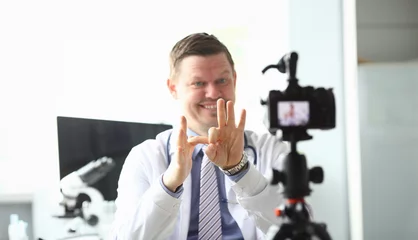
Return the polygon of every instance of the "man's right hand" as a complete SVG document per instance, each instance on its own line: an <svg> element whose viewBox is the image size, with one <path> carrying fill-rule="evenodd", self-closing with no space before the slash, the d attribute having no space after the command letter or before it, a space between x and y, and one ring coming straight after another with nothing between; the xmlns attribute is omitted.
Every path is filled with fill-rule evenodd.
<svg viewBox="0 0 418 240"><path fill-rule="evenodd" d="M163 183L170 191L175 192L179 186L181 186L190 173L192 168L192 155L194 148L197 145L194 143L189 143L187 135L187 123L186 118L182 115L181 120L180 128L177 133L177 144L176 149L173 160L166 171L163 176Z"/></svg>

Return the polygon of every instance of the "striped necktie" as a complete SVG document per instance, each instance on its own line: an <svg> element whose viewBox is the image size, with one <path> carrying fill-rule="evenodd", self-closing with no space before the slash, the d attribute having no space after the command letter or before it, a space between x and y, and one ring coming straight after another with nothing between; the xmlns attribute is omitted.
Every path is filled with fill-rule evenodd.
<svg viewBox="0 0 418 240"><path fill-rule="evenodd" d="M215 169L215 165L210 161L204 152L204 148L201 150L203 155L201 167L200 188L199 215L199 240L210 239L222 239L221 216L220 211L218 186Z"/></svg>

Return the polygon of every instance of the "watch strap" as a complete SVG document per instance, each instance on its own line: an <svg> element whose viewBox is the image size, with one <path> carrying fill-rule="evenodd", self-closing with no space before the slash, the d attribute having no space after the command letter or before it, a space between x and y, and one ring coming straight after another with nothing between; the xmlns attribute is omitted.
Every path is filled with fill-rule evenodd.
<svg viewBox="0 0 418 240"><path fill-rule="evenodd" d="M228 176L231 176L236 174L240 172L246 165L248 162L248 157L245 151L243 151L243 154L240 162L235 166L229 169L223 170L224 169L220 169Z"/></svg>

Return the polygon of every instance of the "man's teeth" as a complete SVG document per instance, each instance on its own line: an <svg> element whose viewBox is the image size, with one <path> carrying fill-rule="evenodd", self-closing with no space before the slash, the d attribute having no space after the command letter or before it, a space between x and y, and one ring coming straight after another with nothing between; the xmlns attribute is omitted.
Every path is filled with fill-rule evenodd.
<svg viewBox="0 0 418 240"><path fill-rule="evenodd" d="M205 106L204 107L204 108L209 109L215 109L218 107L215 105L207 105Z"/></svg>

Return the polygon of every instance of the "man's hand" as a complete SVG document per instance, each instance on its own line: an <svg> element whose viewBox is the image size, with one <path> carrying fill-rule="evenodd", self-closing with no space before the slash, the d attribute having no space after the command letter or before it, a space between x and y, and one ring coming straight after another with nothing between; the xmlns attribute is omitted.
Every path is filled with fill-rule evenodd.
<svg viewBox="0 0 418 240"><path fill-rule="evenodd" d="M188 142L187 131L187 125L186 118L182 115L181 120L180 128L178 132L176 149L173 160L166 171L163 176L163 182L166 187L174 193L178 187L183 184L183 183L190 173L192 166L192 155L194 148L197 145L193 142ZM189 138L192 139L193 137Z"/></svg>
<svg viewBox="0 0 418 240"><path fill-rule="evenodd" d="M241 116L238 125L236 125L235 120L233 101L228 101L226 105L226 112L225 109L225 102L222 98L217 101L217 108L218 126L217 128L213 127L209 129L208 137L199 136L189 139L188 142L195 145L200 143L209 145L206 150L206 155L214 164L223 169L229 169L239 164L240 160L241 160L244 148L244 132L246 116L245 110L242 110Z"/></svg>

